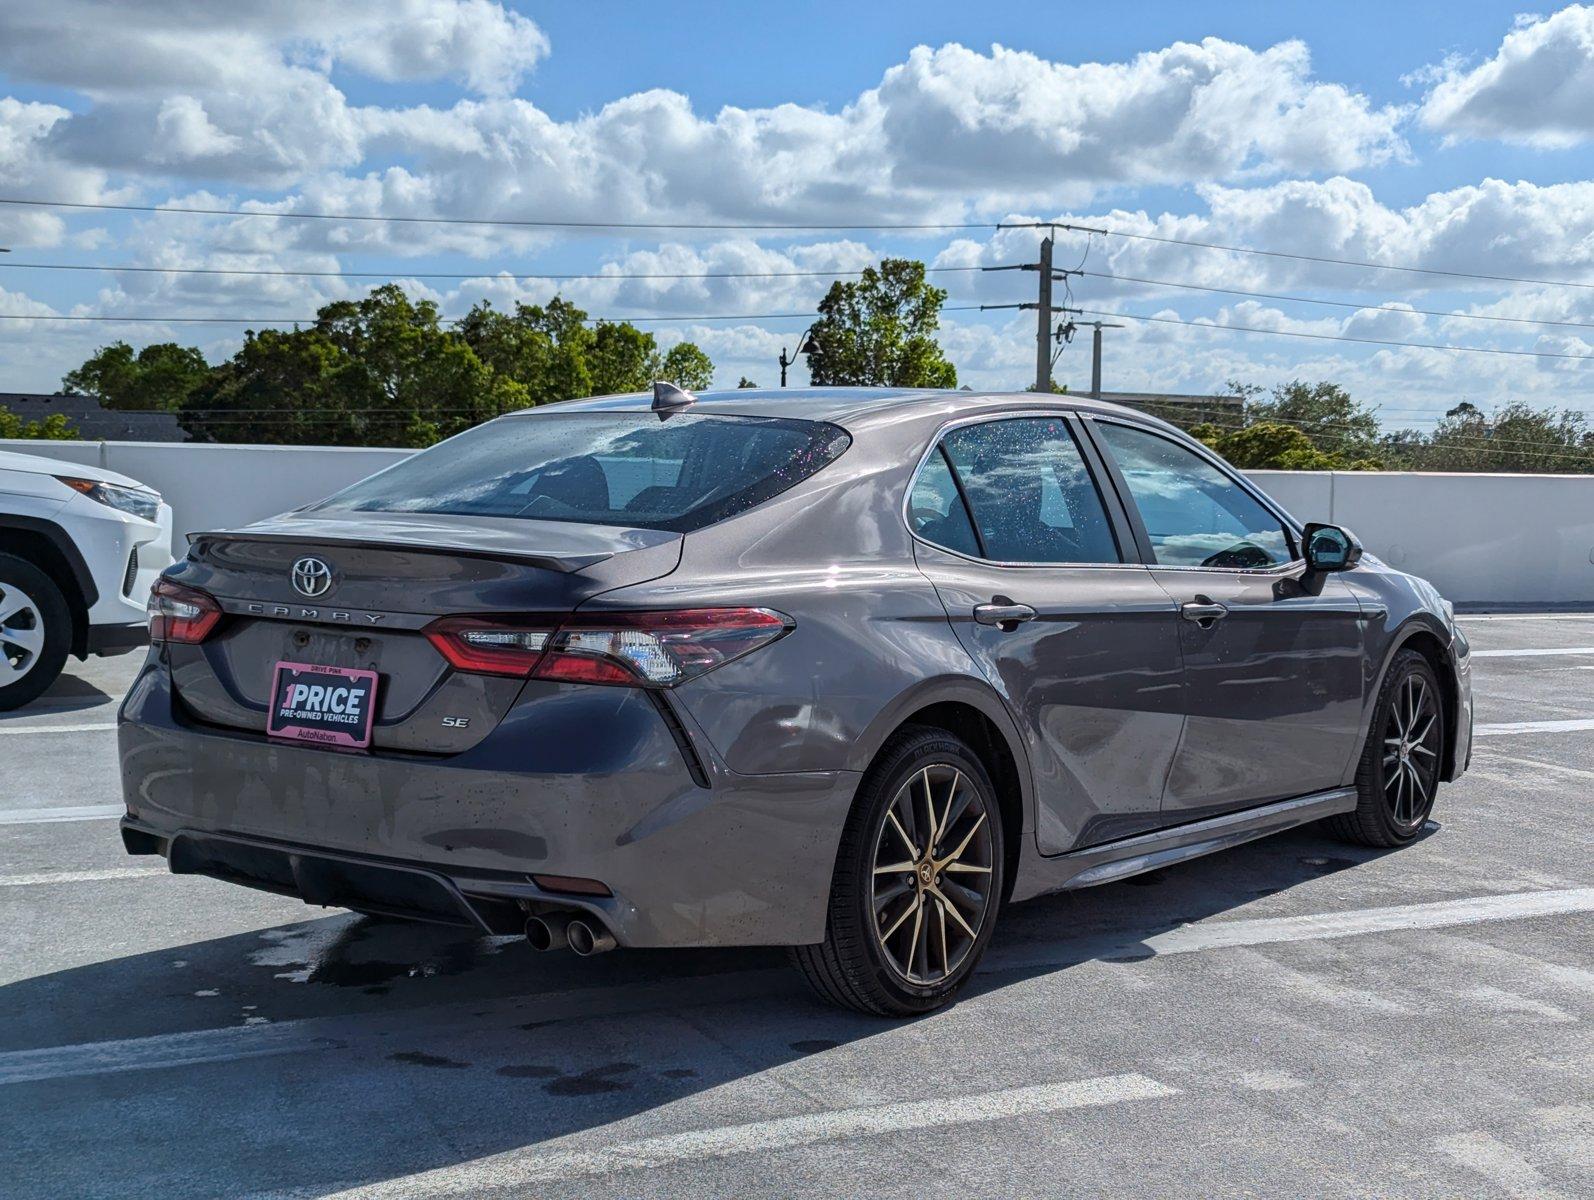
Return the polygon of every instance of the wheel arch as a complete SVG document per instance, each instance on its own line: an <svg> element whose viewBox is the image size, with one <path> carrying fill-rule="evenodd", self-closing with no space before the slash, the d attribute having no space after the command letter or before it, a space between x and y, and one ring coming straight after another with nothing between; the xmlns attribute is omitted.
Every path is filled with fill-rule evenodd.
<svg viewBox="0 0 1594 1200"><path fill-rule="evenodd" d="M98 592L86 563L70 537L59 525L47 520L6 514L0 516L0 529L6 532L4 551L31 563L46 574L61 590L67 602L73 625L71 653L80 658L88 654L88 612L98 600Z"/></svg>
<svg viewBox="0 0 1594 1200"><path fill-rule="evenodd" d="M1412 617L1395 631L1370 695L1376 699L1395 657L1404 649L1414 650L1426 659L1440 682L1441 702L1444 721L1441 780L1453 780L1457 775L1458 722L1460 710L1460 679L1450 649L1450 633L1426 613ZM1370 731L1373 713L1369 713L1366 733Z"/></svg>
<svg viewBox="0 0 1594 1200"><path fill-rule="evenodd" d="M955 676L927 681L901 695L866 730L855 751L854 769L866 771L888 739L906 725L943 729L964 741L984 766L996 790L1006 844L1006 889L1010 892L1017 874L1022 848L1034 825L1034 800L1028 755L1004 705L984 681Z"/></svg>

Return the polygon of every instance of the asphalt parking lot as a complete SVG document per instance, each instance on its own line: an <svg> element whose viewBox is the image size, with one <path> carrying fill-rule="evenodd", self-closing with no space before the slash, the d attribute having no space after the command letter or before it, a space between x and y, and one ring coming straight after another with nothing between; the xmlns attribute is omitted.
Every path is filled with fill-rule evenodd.
<svg viewBox="0 0 1594 1200"><path fill-rule="evenodd" d="M1479 735L1470 774L1444 790L1425 837L1404 851L1380 854L1299 832L1125 882L1010 909L973 989L949 1011L898 1025L819 1007L776 952L622 952L591 960L535 954L520 942L371 920L185 876L122 853L115 823L114 708L141 656L76 664L41 704L0 719L0 1147L0 1191L13 1196L247 1195L828 1196L1573 1196L1594 1194L1594 825L1594 615L1465 618L1475 648Z"/></svg>

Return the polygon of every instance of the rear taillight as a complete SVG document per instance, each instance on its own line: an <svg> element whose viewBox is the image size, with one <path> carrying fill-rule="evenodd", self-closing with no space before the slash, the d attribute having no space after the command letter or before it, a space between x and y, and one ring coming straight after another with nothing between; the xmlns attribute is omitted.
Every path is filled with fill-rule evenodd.
<svg viewBox="0 0 1594 1200"><path fill-rule="evenodd" d="M222 617L222 610L215 599L203 591L161 577L153 586L147 606L151 641L184 644L197 644L205 640Z"/></svg>
<svg viewBox="0 0 1594 1200"><path fill-rule="evenodd" d="M424 634L455 669L470 673L528 677L540 659L557 623L557 618L544 622L534 619L518 620L510 618L457 617L440 619L425 627Z"/></svg>
<svg viewBox="0 0 1594 1200"><path fill-rule="evenodd" d="M515 622L494 618L446 618L429 625L425 634L457 670L609 685L671 687L701 675L781 637L793 626L788 617L767 609L735 608L576 615L557 625L535 621Z"/></svg>

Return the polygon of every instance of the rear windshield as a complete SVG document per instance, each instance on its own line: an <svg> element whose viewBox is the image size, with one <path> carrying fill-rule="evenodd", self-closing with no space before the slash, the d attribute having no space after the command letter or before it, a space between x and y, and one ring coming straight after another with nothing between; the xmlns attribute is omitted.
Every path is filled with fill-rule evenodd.
<svg viewBox="0 0 1594 1200"><path fill-rule="evenodd" d="M483 424L354 485L312 507L312 511L372 511L472 515L573 522L691 532L766 501L818 471L846 449L851 438L837 426L798 419L676 413L663 420L653 413L547 413L506 418Z"/></svg>

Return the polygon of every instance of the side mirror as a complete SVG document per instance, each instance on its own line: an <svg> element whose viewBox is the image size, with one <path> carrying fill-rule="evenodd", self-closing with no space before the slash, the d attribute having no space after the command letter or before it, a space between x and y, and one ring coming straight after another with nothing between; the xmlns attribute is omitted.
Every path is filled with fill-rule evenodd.
<svg viewBox="0 0 1594 1200"><path fill-rule="evenodd" d="M1357 538L1349 531L1334 525L1319 523L1309 523L1304 528L1303 539L1305 560L1309 571L1323 573L1345 570L1356 565L1361 558L1363 549Z"/></svg>

